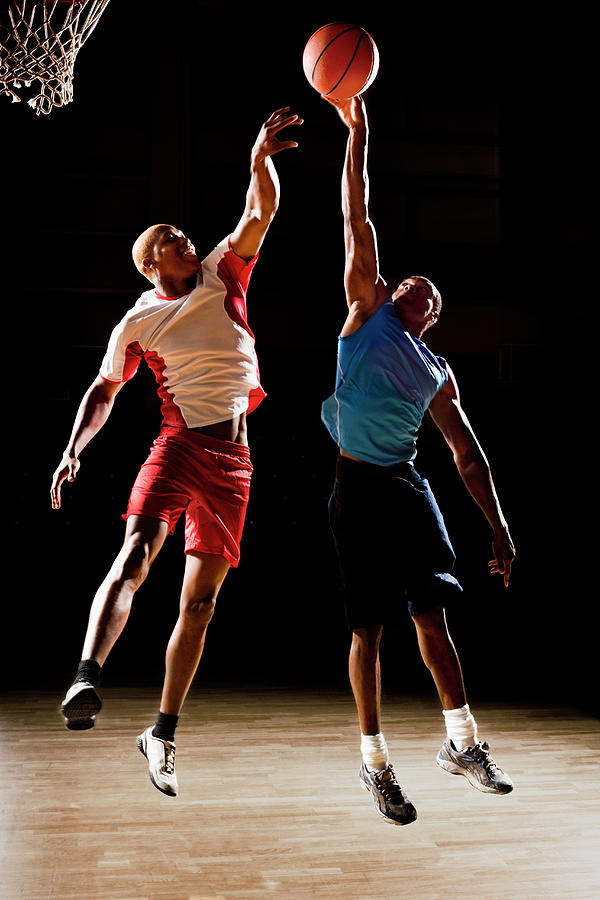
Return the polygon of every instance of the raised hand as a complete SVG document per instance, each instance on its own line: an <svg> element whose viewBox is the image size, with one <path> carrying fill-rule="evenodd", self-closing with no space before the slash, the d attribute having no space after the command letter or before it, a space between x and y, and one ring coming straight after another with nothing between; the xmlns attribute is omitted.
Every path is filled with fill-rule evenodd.
<svg viewBox="0 0 600 900"><path fill-rule="evenodd" d="M286 149L299 147L296 140L281 141L276 137L280 131L290 125L300 125L304 120L295 114L288 114L291 107L287 106L273 112L262 126L252 149L252 158L254 162L261 161Z"/></svg>
<svg viewBox="0 0 600 900"><path fill-rule="evenodd" d="M324 100L337 109L339 116L347 127L350 128L361 126L366 126L367 122L366 109L364 101L361 95L356 96L348 99L337 99L329 97L325 95L321 95Z"/></svg>

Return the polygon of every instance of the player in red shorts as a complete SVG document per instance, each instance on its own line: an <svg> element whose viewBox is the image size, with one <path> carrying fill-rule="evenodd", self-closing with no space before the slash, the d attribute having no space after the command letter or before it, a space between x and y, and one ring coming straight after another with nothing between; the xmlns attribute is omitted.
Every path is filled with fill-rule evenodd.
<svg viewBox="0 0 600 900"><path fill-rule="evenodd" d="M198 665L216 598L230 566L237 566L252 471L245 418L263 398L253 336L246 320L246 290L261 245L279 203L279 182L271 156L298 144L292 140L280 141L276 135L285 127L303 122L286 107L273 113L262 127L251 152L251 176L244 212L234 231L200 261L190 240L176 227L160 224L147 229L133 245L135 266L152 284L114 329L99 374L81 401L68 445L52 479L51 506L59 510L63 481L74 481L80 466L79 454L106 422L118 392L135 373L142 358L155 371L163 418L162 428L134 484L127 509L124 544L93 600L79 670L60 707L69 730L91 729L102 704L97 690L101 668L127 621L135 593L181 514L185 512L185 564L179 616L167 648L164 684L157 721L137 738L138 747L148 760L150 779L159 790L172 797L177 794L174 735L178 717Z"/></svg>

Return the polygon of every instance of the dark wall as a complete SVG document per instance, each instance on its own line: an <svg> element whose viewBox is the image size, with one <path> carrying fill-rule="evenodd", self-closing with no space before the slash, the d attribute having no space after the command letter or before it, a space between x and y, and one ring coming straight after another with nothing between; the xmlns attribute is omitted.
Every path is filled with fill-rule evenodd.
<svg viewBox="0 0 600 900"><path fill-rule="evenodd" d="M5 620L15 660L5 667L8 684L68 679L76 663L90 599L122 539L121 515L132 480L160 423L152 378L144 371L120 394L110 422L85 452L77 484L66 487L63 511L50 512L47 493L81 395L95 375L111 328L145 287L130 261L130 245L149 223L165 220L183 228L205 253L234 227L243 209L250 148L261 123L273 109L287 104L304 117L297 149L275 157L282 188L281 204L253 276L248 302L268 398L250 421L255 478L240 567L225 583L202 666L206 678L309 682L344 679L347 641L325 513L336 453L319 419L320 404L334 386L336 334L344 318L343 263L339 184L345 144L344 126L304 80L300 58L306 38L325 21L351 17L370 30L381 51L380 75L369 91L371 202L383 273L391 280L417 272L433 277L444 297L443 319L427 339L433 350L447 357L459 378L465 407L488 455L519 554L509 591L487 575L490 539L486 523L460 483L445 444L429 420L424 423L418 464L433 483L457 551L466 602L450 616L472 691L591 703L588 674L590 584L591 538L583 534L587 471L593 466L586 390L591 376L588 317L591 312L591 151L584 135L591 108L584 49L576 53L569 32L585 33L585 24L571 19L548 28L498 7L495 22L465 13L406 12L391 24L387 4L370 4L369 11L302 4L285 22L263 5L197 2L131 5L112 2L76 61L75 102L44 117L0 96L4 162L4 269L13 282L4 300L8 339L5 418L10 436L5 474L9 489L7 583L16 571ZM169 623L175 619L182 562L180 534L169 541L136 602L129 626L107 665L105 680L159 678ZM408 623L389 635L384 658L387 684L401 690L430 689Z"/></svg>

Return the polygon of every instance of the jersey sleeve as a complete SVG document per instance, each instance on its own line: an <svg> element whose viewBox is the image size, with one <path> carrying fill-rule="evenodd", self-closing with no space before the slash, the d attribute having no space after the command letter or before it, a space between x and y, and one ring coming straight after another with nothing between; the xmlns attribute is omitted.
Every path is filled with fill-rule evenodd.
<svg viewBox="0 0 600 900"><path fill-rule="evenodd" d="M222 240L206 258L202 263L203 268L205 267L215 272L219 269L220 277L238 285L243 295L246 293L252 272L259 257L258 253L248 261L237 255L231 246L231 235Z"/></svg>
<svg viewBox="0 0 600 900"><path fill-rule="evenodd" d="M99 371L102 378L107 381L118 383L129 381L136 373L143 356L143 349L131 333L128 317L126 315L113 330Z"/></svg>

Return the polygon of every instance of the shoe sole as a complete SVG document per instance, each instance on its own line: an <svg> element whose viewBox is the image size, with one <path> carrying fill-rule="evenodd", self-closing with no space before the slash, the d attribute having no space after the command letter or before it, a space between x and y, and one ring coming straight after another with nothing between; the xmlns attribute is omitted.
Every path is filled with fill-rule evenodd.
<svg viewBox="0 0 600 900"><path fill-rule="evenodd" d="M472 776L461 767L449 761L445 760L436 759L438 766L446 773L452 775L457 775L465 777L470 785L475 789L481 792L496 795L505 795L513 791L512 785L505 790L487 786Z"/></svg>
<svg viewBox="0 0 600 900"><path fill-rule="evenodd" d="M157 790L169 797L176 797L177 795L175 792L166 790L157 783L154 778L149 768L148 772L150 780ZM141 736L136 739L137 747L145 758L148 759L143 740Z"/></svg>
<svg viewBox="0 0 600 900"><path fill-rule="evenodd" d="M96 691L91 687L80 692L74 697L66 703L61 706L61 714L63 715L67 729L72 730L86 730L92 728L95 723L95 717L102 707L102 702Z"/></svg>
<svg viewBox="0 0 600 900"><path fill-rule="evenodd" d="M414 817L403 822L390 818L383 813L374 801L375 810L386 823L400 827L412 823L417 819L417 815L416 810ZM363 790L371 795L372 799L374 800L371 790L365 783L361 777L359 777L360 784Z"/></svg>

